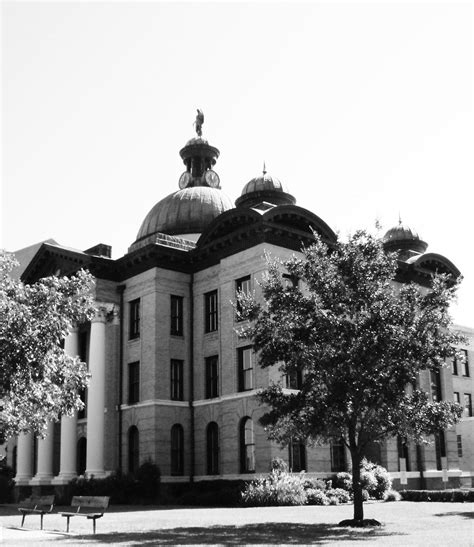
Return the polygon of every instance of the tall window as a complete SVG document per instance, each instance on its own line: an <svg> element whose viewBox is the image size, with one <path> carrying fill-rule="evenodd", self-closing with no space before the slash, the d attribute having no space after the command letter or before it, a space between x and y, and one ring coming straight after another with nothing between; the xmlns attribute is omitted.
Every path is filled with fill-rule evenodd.
<svg viewBox="0 0 474 547"><path fill-rule="evenodd" d="M206 398L211 398L218 397L219 393L218 384L218 356L213 356L205 358L205 394Z"/></svg>
<svg viewBox="0 0 474 547"><path fill-rule="evenodd" d="M175 476L179 476L184 474L184 434L183 427L179 424L174 424L171 429L171 475Z"/></svg>
<svg viewBox="0 0 474 547"><path fill-rule="evenodd" d="M240 463L241 461L240 469L241 473L249 473L255 471L255 447L253 421L248 417L244 417L240 423Z"/></svg>
<svg viewBox="0 0 474 547"><path fill-rule="evenodd" d="M452 360L451 361L451 370L453 375L458 375L458 362L456 356L453 356Z"/></svg>
<svg viewBox="0 0 474 547"><path fill-rule="evenodd" d="M397 442L398 454L399 458L404 458L405 460L406 467L405 471L410 471L409 451L407 441L407 439L400 436L397 437Z"/></svg>
<svg viewBox="0 0 474 547"><path fill-rule="evenodd" d="M213 332L218 330L218 297L217 290L209 292L204 295L205 301L205 333Z"/></svg>
<svg viewBox="0 0 474 547"><path fill-rule="evenodd" d="M172 359L170 363L170 381L171 385L170 394L170 398L173 400L183 400L183 368L183 361L181 360Z"/></svg>
<svg viewBox="0 0 474 547"><path fill-rule="evenodd" d="M464 393L464 416L467 417L472 417L473 413L472 410L472 398L471 394L468 393Z"/></svg>
<svg viewBox="0 0 474 547"><path fill-rule="evenodd" d="M301 389L302 385L302 371L300 370L295 370L297 371L292 371L286 375L286 387L289 389Z"/></svg>
<svg viewBox="0 0 474 547"><path fill-rule="evenodd" d="M462 364L463 376L468 377L470 376L469 368L468 351L464 349L460 351L463 353L463 362Z"/></svg>
<svg viewBox="0 0 474 547"><path fill-rule="evenodd" d="M438 401L438 402L442 400L441 380L440 369L430 370L432 400L435 402Z"/></svg>
<svg viewBox="0 0 474 547"><path fill-rule="evenodd" d="M171 299L170 302L171 306L170 315L171 323L171 327L170 331L171 335L182 336L183 334L183 297L174 295L171 295Z"/></svg>
<svg viewBox="0 0 474 547"><path fill-rule="evenodd" d="M139 467L139 434L138 430L136 426L131 426L128 432L128 472L135 475Z"/></svg>
<svg viewBox="0 0 474 547"><path fill-rule="evenodd" d="M303 442L296 441L290 443L289 448L289 466L291 472L298 472L306 470L306 448Z"/></svg>
<svg viewBox="0 0 474 547"><path fill-rule="evenodd" d="M445 436L444 431L440 431L434 435L435 442L435 446L436 462L437 470L442 470L442 458L446 457L446 449Z"/></svg>
<svg viewBox="0 0 474 547"><path fill-rule="evenodd" d="M453 392L453 398L455 403L461 404L460 397L460 393L458 392Z"/></svg>
<svg viewBox="0 0 474 547"><path fill-rule="evenodd" d="M245 391L254 389L253 370L253 351L251 346L247 346L249 347L239 348L238 351L239 382L239 391Z"/></svg>
<svg viewBox="0 0 474 547"><path fill-rule="evenodd" d="M129 374L128 375L129 382L128 383L128 404L136 404L139 400L139 388L140 384L139 375L139 362L134 362L129 364L128 369Z"/></svg>
<svg viewBox="0 0 474 547"><path fill-rule="evenodd" d="M345 471L346 467L345 454L345 448L342 439L338 439L332 441L330 445L331 459L331 472L338 472Z"/></svg>
<svg viewBox="0 0 474 547"><path fill-rule="evenodd" d="M86 437L81 437L77 443L77 474L80 476L85 474L86 468L87 443Z"/></svg>
<svg viewBox="0 0 474 547"><path fill-rule="evenodd" d="M208 424L206 432L207 458L207 475L215 475L219 474L219 443L218 426L214 421Z"/></svg>
<svg viewBox="0 0 474 547"><path fill-rule="evenodd" d="M251 289L250 282L250 276L246 276L236 280L235 286L236 292L236 296L241 292L248 295L249 294ZM237 312L241 312L241 307L237 301ZM241 320L238 317L237 320Z"/></svg>
<svg viewBox="0 0 474 547"><path fill-rule="evenodd" d="M462 437L461 435L457 435L457 447L458 457L461 458L463 457L462 442Z"/></svg>
<svg viewBox="0 0 474 547"><path fill-rule="evenodd" d="M140 334L140 299L137 299L129 302L129 339L134 339L139 338Z"/></svg>

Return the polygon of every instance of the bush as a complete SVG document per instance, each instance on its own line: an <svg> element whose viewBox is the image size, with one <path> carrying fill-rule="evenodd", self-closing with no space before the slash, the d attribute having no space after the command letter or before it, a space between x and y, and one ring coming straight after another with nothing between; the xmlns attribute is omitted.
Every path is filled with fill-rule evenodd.
<svg viewBox="0 0 474 547"><path fill-rule="evenodd" d="M457 489L455 490L451 489L449 490L406 490L400 491L401 498L406 501L413 501L417 502L422 501L460 502L474 502L474 490L466 490L466 491Z"/></svg>
<svg viewBox="0 0 474 547"><path fill-rule="evenodd" d="M336 479L332 481L335 488L340 488L345 490L350 493L352 493L352 476L350 473L346 472L341 472L336 475Z"/></svg>
<svg viewBox="0 0 474 547"><path fill-rule="evenodd" d="M136 495L145 503L151 503L157 500L160 486L160 478L161 476L159 467L150 460L146 460L139 468L136 475Z"/></svg>
<svg viewBox="0 0 474 547"><path fill-rule="evenodd" d="M289 505L302 505L306 503L307 497L307 493L304 488L301 476L293 476L285 472L275 469L266 477L250 482L246 487L242 493L242 500L243 504L253 506L265 506L278 505L282 506Z"/></svg>
<svg viewBox="0 0 474 547"><path fill-rule="evenodd" d="M386 492L385 493L384 498L383 498L385 502L399 501L401 500L401 496L399 492L391 489Z"/></svg>
<svg viewBox="0 0 474 547"><path fill-rule="evenodd" d="M305 478L303 482L303 486L305 490L312 489L324 491L327 487L327 483L323 480L315 478Z"/></svg>
<svg viewBox="0 0 474 547"><path fill-rule="evenodd" d="M384 494L392 488L392 482L389 473L385 468L379 465L371 463L364 459L363 462L364 476L370 475L372 478L370 487L363 486L368 490L370 497L377 499L384 499Z"/></svg>
<svg viewBox="0 0 474 547"><path fill-rule="evenodd" d="M333 504L347 503L351 501L351 495L346 490L339 488L328 488L325 493L329 499L332 505ZM334 503L331 501L334 500Z"/></svg>
<svg viewBox="0 0 474 547"><path fill-rule="evenodd" d="M309 505L329 505L330 500L322 490L310 488L306 490L307 499L306 503Z"/></svg>
<svg viewBox="0 0 474 547"><path fill-rule="evenodd" d="M288 466L286 462L282 459L277 457L273 458L272 459L270 465L270 472L274 471L278 473L287 473L288 471Z"/></svg>
<svg viewBox="0 0 474 547"><path fill-rule="evenodd" d="M14 470L10 467L5 465L5 466L0 467L0 503L9 503L13 501L13 491L15 483L13 479L14 475Z"/></svg>

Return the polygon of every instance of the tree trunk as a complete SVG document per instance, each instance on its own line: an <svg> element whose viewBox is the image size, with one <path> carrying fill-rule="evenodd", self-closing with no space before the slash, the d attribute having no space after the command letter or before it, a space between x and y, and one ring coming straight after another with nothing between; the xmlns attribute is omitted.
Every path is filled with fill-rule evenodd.
<svg viewBox="0 0 474 547"><path fill-rule="evenodd" d="M351 450L352 470L352 477L353 493L354 521L362 521L364 517L363 503L362 488L360 478L361 474L361 470L360 466L361 462L361 458L357 450Z"/></svg>

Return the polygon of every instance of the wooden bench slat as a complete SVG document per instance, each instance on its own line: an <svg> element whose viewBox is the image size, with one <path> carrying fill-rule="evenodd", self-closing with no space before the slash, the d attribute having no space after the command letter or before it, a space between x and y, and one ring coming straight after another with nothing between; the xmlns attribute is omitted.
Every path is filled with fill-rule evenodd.
<svg viewBox="0 0 474 547"><path fill-rule="evenodd" d="M71 508L78 508L75 512L68 511L66 512L61 512L61 516L67 517L67 532L69 532L69 522L71 517L81 516L93 520L93 529L94 535L96 530L96 520L104 515L104 513L108 507L110 498L106 496L74 496L71 501Z"/></svg>

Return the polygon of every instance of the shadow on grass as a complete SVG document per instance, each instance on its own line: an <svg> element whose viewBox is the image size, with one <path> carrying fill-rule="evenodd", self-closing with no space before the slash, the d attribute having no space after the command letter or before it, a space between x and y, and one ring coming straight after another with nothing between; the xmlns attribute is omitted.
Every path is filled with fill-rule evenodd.
<svg viewBox="0 0 474 547"><path fill-rule="evenodd" d="M356 529L342 528L332 524L266 523L260 523L241 526L220 526L165 529L159 529L143 532L100 534L84 536L76 536L70 539L76 545L83 542L88 545L101 544L111 544L116 545L125 544L134 546L147 545L184 545L188 544L199 545L212 544L231 545L254 544L317 544L323 542L335 542L344 540L359 541L400 534L385 532L383 528ZM67 544L69 540L63 537L57 539Z"/></svg>
<svg viewBox="0 0 474 547"><path fill-rule="evenodd" d="M463 512L459 511L454 511L456 512L449 512L434 514L433 516L439 517L456 516L460 516L466 519L474 519L474 511L467 511Z"/></svg>

